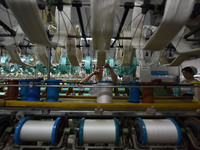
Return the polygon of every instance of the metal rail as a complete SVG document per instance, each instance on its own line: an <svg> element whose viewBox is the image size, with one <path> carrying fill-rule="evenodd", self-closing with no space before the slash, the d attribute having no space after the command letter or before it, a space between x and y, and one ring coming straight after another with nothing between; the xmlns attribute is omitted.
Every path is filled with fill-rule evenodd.
<svg viewBox="0 0 200 150"><path fill-rule="evenodd" d="M0 84L1 87L13 87L11 86L16 87L16 86L19 87L28 87L26 86L33 87L77 87L81 88L88 87L93 88L91 87L100 88L105 88L103 87L110 88L114 88L118 87L123 88L121 87L126 88L154 88L156 87L167 88L178 87L176 88L187 87L200 87L200 86L194 85L183 85L185 84L181 85L146 85L148 86L142 85L136 86L124 85L120 85L104 86L95 84L93 85L80 85L82 84L76 85L47 85L31 84L24 85L18 84L12 84L14 85L8 84Z"/></svg>

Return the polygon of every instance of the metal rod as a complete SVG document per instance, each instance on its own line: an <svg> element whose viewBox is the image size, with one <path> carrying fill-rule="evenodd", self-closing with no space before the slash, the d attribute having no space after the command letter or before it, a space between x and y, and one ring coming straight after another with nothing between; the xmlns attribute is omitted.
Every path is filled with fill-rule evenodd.
<svg viewBox="0 0 200 150"><path fill-rule="evenodd" d="M165 116L170 117L168 116L173 116L177 117L177 115L186 117L187 116L198 116L198 113L196 113L196 109L190 110L192 109L188 109L186 112L185 109L179 109L173 110L175 109L161 110L157 110L155 114L149 114L145 111L141 109L125 110L118 110L116 111L106 110L100 115L93 110L72 110L62 109L58 109L56 110L51 110L48 115L49 116L66 116L66 113L69 118L74 118L83 117L87 116L87 117L91 116L103 117L108 116L112 117L115 116L119 117L126 116L131 116L136 117L140 116L149 117L158 117ZM0 113L2 115L10 115L14 113L12 112L16 112L20 111L27 115L39 116L44 115L43 111L40 109L33 109L21 108L15 107L11 109L7 108L3 107L5 108L1 108Z"/></svg>
<svg viewBox="0 0 200 150"><path fill-rule="evenodd" d="M104 88L102 87L111 88L117 88L115 87L124 88L152 88L156 87L167 88L178 87L176 88L187 87L200 87L200 86L194 85L150 85L152 86L148 85L149 86L141 85L137 86L123 85L118 85L108 86L104 86L100 85L102 86L96 84L94 85L76 85L78 84L74 85L40 85L39 83L35 83L31 86L36 87L77 87L82 88L87 87L94 88L92 87L99 88ZM25 85L26 84L20 85L22 84L12 84L14 85L8 84L0 84L1 87L10 87L14 86L17 87L15 86L20 87L25 87L29 86L29 84Z"/></svg>
<svg viewBox="0 0 200 150"><path fill-rule="evenodd" d="M3 22L0 20L0 25L5 29L10 32L10 34L14 37L16 34L16 32L9 27Z"/></svg>
<svg viewBox="0 0 200 150"><path fill-rule="evenodd" d="M200 41L200 39L186 39L186 41Z"/></svg>
<svg viewBox="0 0 200 150"><path fill-rule="evenodd" d="M126 2L124 6L125 9L124 12L122 19L120 23L120 25L117 32L117 37L116 35L115 39L111 45L111 47L113 47L117 39L119 38L120 34L121 31L125 21L128 14L129 10L130 9L134 7L134 3L128 2Z"/></svg>
<svg viewBox="0 0 200 150"><path fill-rule="evenodd" d="M82 38L82 36L76 35L68 35L68 38ZM132 40L132 37L118 37L118 39L131 40ZM85 36L85 38L93 38L90 36ZM116 37L113 37L114 40Z"/></svg>
<svg viewBox="0 0 200 150"><path fill-rule="evenodd" d="M80 24L81 28L82 37L83 37L87 48L88 45L89 46L87 42L84 28L82 17L80 8L82 5L83 4L79 1L73 1L72 6L75 7L76 7L77 12Z"/></svg>
<svg viewBox="0 0 200 150"><path fill-rule="evenodd" d="M197 85L191 86L193 85L189 86L183 86L185 85L181 86L182 85L178 86L176 86L170 85L172 86L168 85L169 86L161 85L156 86L158 85L156 85L152 86L154 85L150 86L142 86L144 85L140 86L129 86L131 85L127 86L119 86L115 85L111 86L107 86L93 85L34 85L37 87L77 87L81 88L83 87L87 87L94 88L92 87L99 88L106 88L104 87L109 88L114 88L118 87L123 88L121 87L126 88L150 88L159 87L164 88L175 87L179 88L184 87L200 87L200 86L195 86Z"/></svg>
<svg viewBox="0 0 200 150"><path fill-rule="evenodd" d="M189 39L187 39L187 38L196 33L200 31L200 27L198 27L198 28L193 30L187 34L184 35L184 39L188 40L189 41Z"/></svg>
<svg viewBox="0 0 200 150"><path fill-rule="evenodd" d="M0 34L0 37L13 37L13 35L9 34Z"/></svg>
<svg viewBox="0 0 200 150"><path fill-rule="evenodd" d="M68 38L82 38L84 36L76 35L70 35L72 34L68 35ZM86 36L85 34L85 38L91 38L91 36Z"/></svg>

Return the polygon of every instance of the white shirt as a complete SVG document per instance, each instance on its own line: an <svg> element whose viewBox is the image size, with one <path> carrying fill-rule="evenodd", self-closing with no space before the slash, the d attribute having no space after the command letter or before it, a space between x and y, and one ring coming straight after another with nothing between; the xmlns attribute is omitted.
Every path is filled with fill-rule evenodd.
<svg viewBox="0 0 200 150"><path fill-rule="evenodd" d="M183 87L180 89L186 91L187 94L194 94L194 88L192 87ZM188 81L186 80L181 81L181 84L190 84L194 81L199 81L195 79L190 82L186 82Z"/></svg>

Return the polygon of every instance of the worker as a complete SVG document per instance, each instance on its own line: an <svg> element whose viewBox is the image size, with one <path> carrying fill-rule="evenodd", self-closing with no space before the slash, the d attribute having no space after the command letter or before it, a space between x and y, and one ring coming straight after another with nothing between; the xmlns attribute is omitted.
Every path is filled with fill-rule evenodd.
<svg viewBox="0 0 200 150"><path fill-rule="evenodd" d="M93 72L86 77L82 80L82 83L92 83L100 81L113 81L113 83L116 83L117 81L117 75L115 74L113 68L112 70L112 66L111 68L108 63L106 63L105 68L107 68L110 72L110 76L112 77L104 77L103 79L103 67L100 67L96 66ZM92 96L96 96L97 94L97 89L95 88L90 88L90 92L89 92Z"/></svg>
<svg viewBox="0 0 200 150"><path fill-rule="evenodd" d="M193 81L197 81L194 77L195 74L197 74L197 69L194 67L189 66L184 68L181 70L181 71L185 79L182 81L181 80L181 84L192 84ZM193 96L194 94L194 88L192 87L184 87L180 89L181 95L184 96Z"/></svg>

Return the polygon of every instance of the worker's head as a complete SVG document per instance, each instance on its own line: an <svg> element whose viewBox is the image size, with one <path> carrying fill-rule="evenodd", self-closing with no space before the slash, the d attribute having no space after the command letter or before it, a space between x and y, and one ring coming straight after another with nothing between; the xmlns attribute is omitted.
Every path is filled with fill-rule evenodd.
<svg viewBox="0 0 200 150"><path fill-rule="evenodd" d="M102 80L103 76L103 67L95 66L95 70L94 71L96 79L96 81L98 81Z"/></svg>
<svg viewBox="0 0 200 150"><path fill-rule="evenodd" d="M181 71L183 75L185 78L186 79L193 79L194 77L193 76L197 73L197 69L194 67L186 67L181 70Z"/></svg>

